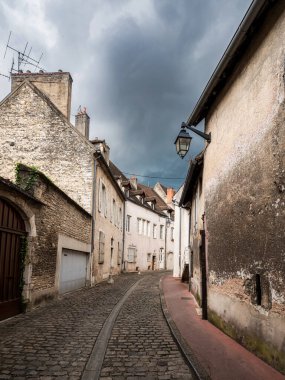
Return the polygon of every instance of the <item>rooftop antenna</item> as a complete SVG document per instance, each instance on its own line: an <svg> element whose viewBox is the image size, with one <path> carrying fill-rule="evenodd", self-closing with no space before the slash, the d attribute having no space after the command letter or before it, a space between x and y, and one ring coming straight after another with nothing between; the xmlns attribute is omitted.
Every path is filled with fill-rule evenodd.
<svg viewBox="0 0 285 380"><path fill-rule="evenodd" d="M46 71L41 67L39 65L43 55L43 52L41 55L38 60L32 57L31 56L32 47L29 47L29 51L30 52L26 53L28 46L28 42L27 42L23 51L18 50L12 46L10 45L10 41L12 33L11 31L10 31L4 54L4 59L5 59L8 48L9 49L16 53L17 53L17 69L14 68L14 56L13 58L12 65L10 71L10 76L4 75L5 74L0 74L1 75L6 77L10 79L10 77L12 73L21 73L22 71L22 67L27 65L32 66L36 69L40 69L44 72Z"/></svg>

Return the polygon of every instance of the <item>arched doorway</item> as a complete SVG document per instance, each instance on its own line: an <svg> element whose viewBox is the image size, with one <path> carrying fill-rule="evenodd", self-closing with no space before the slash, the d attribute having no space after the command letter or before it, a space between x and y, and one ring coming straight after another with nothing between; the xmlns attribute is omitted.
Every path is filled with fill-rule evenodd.
<svg viewBox="0 0 285 380"><path fill-rule="evenodd" d="M25 240L26 232L25 225L23 220L19 213L11 204L0 198L0 320L2 320L17 314L21 312L21 287L22 271L23 269L21 265L21 250L23 251L23 245Z"/></svg>

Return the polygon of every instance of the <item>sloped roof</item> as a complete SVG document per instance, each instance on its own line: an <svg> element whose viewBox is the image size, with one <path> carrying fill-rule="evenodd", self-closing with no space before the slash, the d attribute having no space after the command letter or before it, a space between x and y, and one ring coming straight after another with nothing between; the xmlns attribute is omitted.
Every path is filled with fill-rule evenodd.
<svg viewBox="0 0 285 380"><path fill-rule="evenodd" d="M219 94L228 82L235 68L248 46L254 34L256 34L267 13L279 1L269 0L253 0L247 12L219 62L208 82L205 88L187 121L187 125L192 125L196 126L202 119L204 119L209 109Z"/></svg>
<svg viewBox="0 0 285 380"><path fill-rule="evenodd" d="M166 217L164 210L170 210L169 206L166 204L152 188L138 183L137 185L137 189L134 189L127 178L114 163L110 161L110 165L109 166L112 173L114 177L121 178L123 182L127 182L131 185L131 189L127 198L130 201L140 206L150 210L159 214L162 216ZM137 195L142 195L144 198L144 204L137 198ZM153 202L155 208L153 208L146 202Z"/></svg>
<svg viewBox="0 0 285 380"><path fill-rule="evenodd" d="M31 82L27 80L24 80L19 86L15 88L15 90L9 93L0 103L0 109L5 106L5 105L11 98L15 97L24 86L27 86L43 100L57 115L57 116L61 118L64 123L73 130L78 137L82 140L91 151L95 151L94 146L76 129L64 115L50 99L50 98Z"/></svg>
<svg viewBox="0 0 285 380"><path fill-rule="evenodd" d="M186 207L188 202L191 201L194 190L196 184L200 174L203 168L204 156L204 150L194 158L195 159L190 162L190 164L185 182L182 193L179 203L179 207L183 207L182 206Z"/></svg>
<svg viewBox="0 0 285 380"><path fill-rule="evenodd" d="M112 183L118 194L122 200L125 200L125 196L123 192L117 182L114 174L112 170L114 166L113 163L111 168L110 164L111 166L111 161L109 161L109 166L107 163L101 152L96 152L95 155L96 160L100 163L102 168L109 179Z"/></svg>
<svg viewBox="0 0 285 380"><path fill-rule="evenodd" d="M0 185L1 185L5 187L16 191L19 193L20 193L27 198L28 198L35 202L40 204L44 204L43 202L38 199L28 192L24 190L18 186L8 179L1 176L0 177Z"/></svg>

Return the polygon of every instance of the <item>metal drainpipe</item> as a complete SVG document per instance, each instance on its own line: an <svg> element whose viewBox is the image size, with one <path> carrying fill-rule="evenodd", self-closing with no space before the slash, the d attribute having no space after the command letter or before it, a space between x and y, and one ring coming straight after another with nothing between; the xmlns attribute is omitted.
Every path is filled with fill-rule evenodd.
<svg viewBox="0 0 285 380"><path fill-rule="evenodd" d="M125 271L125 231L126 215L125 216L126 210L126 200L124 200L123 207L123 236L122 247L122 251L121 270Z"/></svg>
<svg viewBox="0 0 285 380"><path fill-rule="evenodd" d="M164 260L164 270L166 270L166 258L167 242L167 223L165 219L165 245Z"/></svg>
<svg viewBox="0 0 285 380"><path fill-rule="evenodd" d="M96 196L96 160L94 156L94 159L93 164L94 162L93 169L93 177L92 196L92 209L91 213L92 217L91 222L91 253L90 257L91 261L90 276L90 282L92 286L92 280L93 274L92 267L93 269L94 250L94 246L95 246L94 242L95 232L95 216Z"/></svg>
<svg viewBox="0 0 285 380"><path fill-rule="evenodd" d="M182 214L182 208L178 206L179 212L179 277L183 276L182 275L181 270L181 243L182 245L181 238L181 230Z"/></svg>
<svg viewBox="0 0 285 380"><path fill-rule="evenodd" d="M189 291L191 291L191 269L192 265L191 260L191 256L192 248L190 243L191 227L191 219L192 209L190 206L189 211L189 216L188 237L189 256Z"/></svg>

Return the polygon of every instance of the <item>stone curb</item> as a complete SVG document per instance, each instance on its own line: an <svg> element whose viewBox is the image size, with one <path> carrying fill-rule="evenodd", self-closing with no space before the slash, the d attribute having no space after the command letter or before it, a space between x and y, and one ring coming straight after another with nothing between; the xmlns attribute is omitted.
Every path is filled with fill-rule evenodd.
<svg viewBox="0 0 285 380"><path fill-rule="evenodd" d="M171 333L187 364L191 369L194 373L197 380L209 380L211 379L203 367L200 363L195 354L189 345L183 337L180 332L176 325L172 319L167 307L162 287L162 279L161 277L159 284L160 295L161 307L163 314L168 325Z"/></svg>

